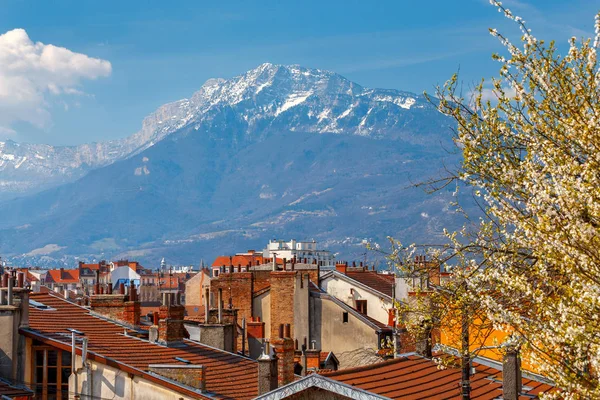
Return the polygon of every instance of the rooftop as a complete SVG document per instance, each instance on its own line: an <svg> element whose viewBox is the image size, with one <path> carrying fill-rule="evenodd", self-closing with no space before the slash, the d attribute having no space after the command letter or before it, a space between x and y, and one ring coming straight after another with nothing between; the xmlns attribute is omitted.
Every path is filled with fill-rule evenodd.
<svg viewBox="0 0 600 400"><path fill-rule="evenodd" d="M18 387L2 380L0 380L0 398L14 398L33 397L33 392L28 389L24 388Z"/></svg>
<svg viewBox="0 0 600 400"><path fill-rule="evenodd" d="M250 263L255 266L258 261L261 265L263 262L263 257L261 253L257 253L255 254L240 254L233 256L220 256L216 258L212 264L212 267L217 267L233 265L236 266L240 265L245 268Z"/></svg>
<svg viewBox="0 0 600 400"><path fill-rule="evenodd" d="M64 284L73 283L79 283L79 270L73 269L56 269L54 270L48 270L46 276L46 282L57 283L66 283Z"/></svg>
<svg viewBox="0 0 600 400"><path fill-rule="evenodd" d="M415 355L410 355L400 358L366 366L324 373L321 375L367 391L394 399L461 399L460 386L461 372L459 368L438 369L437 365L431 360ZM477 372L471 376L471 398L475 400L490 400L502 398L502 372L498 369L477 363L472 363ZM524 395L520 396L520 400L535 398L542 392L552 390L552 386L529 379L524 378L522 382Z"/></svg>
<svg viewBox="0 0 600 400"><path fill-rule="evenodd" d="M31 293L31 299L50 307L44 310L30 305L30 328L20 330L23 334L53 346L67 350L71 348L71 338L67 328L72 328L84 332L89 341L88 346L90 359L103 363L113 363L115 367L125 369L130 373L139 374L147 379L154 380L170 388L168 381L148 373L150 364L184 364L174 358L177 357L187 360L192 364L206 366L206 389L221 398L251 399L257 395L257 366L256 362L234 354L212 348L190 340L184 340L182 347L168 347L131 336L124 335L124 325L91 315L88 309L75 305L49 293ZM203 398L196 392L185 392L185 387L182 391L189 396Z"/></svg>

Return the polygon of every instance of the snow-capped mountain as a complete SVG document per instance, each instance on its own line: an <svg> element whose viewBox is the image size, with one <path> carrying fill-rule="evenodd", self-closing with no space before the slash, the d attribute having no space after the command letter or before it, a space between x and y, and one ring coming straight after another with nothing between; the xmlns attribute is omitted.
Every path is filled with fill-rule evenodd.
<svg viewBox="0 0 600 400"><path fill-rule="evenodd" d="M0 142L0 192L5 199L12 194L36 191L77 179L91 170L137 154L170 134L190 125L197 129L226 129L232 118L246 134L262 134L270 130L284 130L317 133L341 133L389 139L401 138L409 142L423 143L428 139L427 122L422 120L423 132L406 131L407 125L414 116L414 111L432 111L432 106L422 96L394 90L364 88L332 72L295 66L280 66L266 63L242 75L228 80L220 79L209 79L192 97L164 105L144 119L140 131L124 139L73 146L54 146L39 144L21 144L10 141Z"/></svg>
<svg viewBox="0 0 600 400"><path fill-rule="evenodd" d="M8 180L6 171L22 173L35 160L38 170L31 169L31 175L18 175L23 182L40 181L39 169L72 182L0 204L0 254L19 264L37 263L49 265L81 259L128 257L150 264L163 256L175 263L196 263L199 259L262 246L273 237L305 239L313 238L348 257L365 250L360 245L365 238L385 243L388 234L410 242L439 237L443 227L456 226L456 215L447 207L453 192L441 192L429 197L411 184L433 176L457 159L447 152L451 141L451 121L421 96L401 91L364 88L333 72L299 67L265 64L232 79L210 79L190 98L166 104L145 119L141 131L121 141L69 148L30 147L28 155L17 153L23 146L7 142L1 150L6 162L0 173L0 180Z"/></svg>

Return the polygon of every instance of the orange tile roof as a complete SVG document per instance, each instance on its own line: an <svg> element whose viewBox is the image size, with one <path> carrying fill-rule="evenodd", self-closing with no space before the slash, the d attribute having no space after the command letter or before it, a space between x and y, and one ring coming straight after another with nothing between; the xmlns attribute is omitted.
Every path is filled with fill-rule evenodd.
<svg viewBox="0 0 600 400"><path fill-rule="evenodd" d="M394 280L394 275L381 274L374 271L367 271L361 272L347 271L346 276L388 296L392 296Z"/></svg>
<svg viewBox="0 0 600 400"><path fill-rule="evenodd" d="M191 364L202 365L206 367L207 390L222 398L250 399L256 396L258 391L257 372L257 362L233 354L215 349L187 339L182 347L167 347L141 339L123 335L124 328L119 324L92 316L87 309L68 302L51 294L41 293L32 293L30 298L56 310L42 310L30 305L30 329L21 329L21 333L54 346L70 349L71 339L67 328L73 328L84 332L89 341L90 358L96 357L99 362L109 363L111 358L120 364L116 367L127 369L131 373L145 373L144 378L156 381L157 377L148 375L149 364L182 364L174 358L178 357L188 360ZM194 392L185 392L189 397L204 398ZM162 385L168 386L168 382L158 379Z"/></svg>
<svg viewBox="0 0 600 400"><path fill-rule="evenodd" d="M461 370L457 368L449 368L441 371L433 361L416 355L404 357L366 366L324 373L322 375L335 380L381 395L394 399L461 399L460 385L461 377ZM473 365L477 371L471 378L471 398L475 400L490 400L500 398L502 394L502 384L492 379L502 380L502 374L500 370L474 362ZM546 392L554 389L550 385L524 378L522 382L524 387L531 387L529 391L522 390L528 395L537 395L541 392ZM519 396L520 400L531 399L527 396Z"/></svg>
<svg viewBox="0 0 600 400"><path fill-rule="evenodd" d="M230 260L230 256L220 256L215 259L211 267L216 267L233 265L236 266L240 265L245 268L250 262L255 266L257 261L261 264L263 263L263 259L262 255L252 254L254 255L239 255L231 256L231 262Z"/></svg>
<svg viewBox="0 0 600 400"><path fill-rule="evenodd" d="M79 270L71 269L64 269L61 278L61 270L57 269L53 270L48 270L46 276L46 282L51 283L79 283Z"/></svg>

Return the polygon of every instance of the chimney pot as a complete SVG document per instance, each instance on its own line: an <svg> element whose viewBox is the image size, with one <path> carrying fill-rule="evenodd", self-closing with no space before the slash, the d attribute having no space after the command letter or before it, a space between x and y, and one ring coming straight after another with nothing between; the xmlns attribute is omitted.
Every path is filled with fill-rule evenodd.
<svg viewBox="0 0 600 400"><path fill-rule="evenodd" d="M291 338L291 325L289 324L285 324L284 329L285 327L284 336L286 338Z"/></svg>
<svg viewBox="0 0 600 400"><path fill-rule="evenodd" d="M282 324L280 324L279 331L279 338L283 338L284 336L284 325Z"/></svg>

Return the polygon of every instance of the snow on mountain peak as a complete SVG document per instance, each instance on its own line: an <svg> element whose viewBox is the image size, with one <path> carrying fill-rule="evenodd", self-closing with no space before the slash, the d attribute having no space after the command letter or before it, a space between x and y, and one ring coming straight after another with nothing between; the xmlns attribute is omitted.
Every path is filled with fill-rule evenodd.
<svg viewBox="0 0 600 400"><path fill-rule="evenodd" d="M207 80L192 97L163 105L144 119L141 130L127 138L100 143L69 147L24 144L21 148L13 142L0 143L0 185L8 178L18 183L10 185L26 190L40 184L23 175L22 183L16 170L39 174L44 180L76 178L90 168L102 166L139 153L173 133L185 127L220 132L225 128L231 128L251 134L266 130L311 132L318 133L342 133L378 137L389 136L403 129L406 114L416 108L435 108L421 97L414 94L392 90L365 88L333 72L294 65L263 64L231 79L216 78Z"/></svg>

